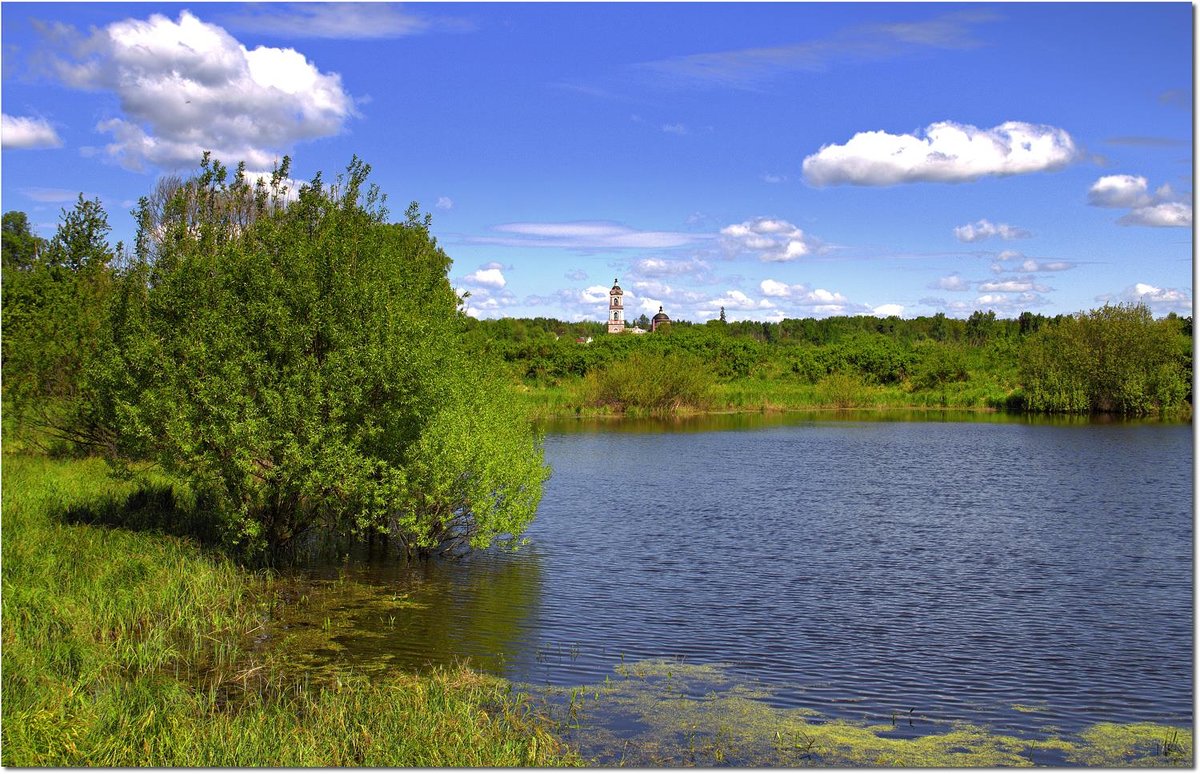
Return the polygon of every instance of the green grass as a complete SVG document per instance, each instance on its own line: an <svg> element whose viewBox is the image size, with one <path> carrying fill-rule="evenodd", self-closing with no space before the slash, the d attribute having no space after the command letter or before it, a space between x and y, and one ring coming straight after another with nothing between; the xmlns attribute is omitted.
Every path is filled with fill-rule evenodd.
<svg viewBox="0 0 1200 774"><path fill-rule="evenodd" d="M326 683L294 676L276 653L256 649L253 639L269 611L272 579L246 571L191 541L159 531L137 531L66 522L66 514L111 514L138 491L136 484L111 480L104 464L96 460L57 461L42 457L5 454L3 461L2 715L0 763L6 766L533 766L560 765L576 762L507 683L460 668L369 681L351 676Z"/></svg>
<svg viewBox="0 0 1200 774"><path fill-rule="evenodd" d="M915 390L905 385L872 385L852 376L836 374L811 384L793 378L752 376L712 384L703 402L676 406L668 413L681 414L738 411L782 411L865 408L874 409L954 409L991 410L1003 407L1013 389L995 379L984 377L948 384L944 388ZM573 416L641 416L650 413L632 405L623 409L606 405L594 405L589 399L588 387L584 379L575 378L548 385L517 384L512 387L512 397L533 420Z"/></svg>

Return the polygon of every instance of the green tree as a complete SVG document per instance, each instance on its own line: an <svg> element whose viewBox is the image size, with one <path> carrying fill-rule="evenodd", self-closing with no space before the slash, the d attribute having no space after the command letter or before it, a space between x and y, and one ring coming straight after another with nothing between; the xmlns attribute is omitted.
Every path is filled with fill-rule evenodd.
<svg viewBox="0 0 1200 774"><path fill-rule="evenodd" d="M3 214L2 218L3 272L18 270L28 271L33 268L38 257L45 247L45 240L33 233L26 212L11 211Z"/></svg>
<svg viewBox="0 0 1200 774"><path fill-rule="evenodd" d="M113 285L112 263L118 252L106 241L110 230L105 211L98 200L86 200L81 193L73 209L63 211L54 237L47 243L29 233L22 213L5 214L3 298L4 329L3 342L4 395L21 431L34 430L26 439L39 444L101 444L108 436L89 414L85 375L101 345L107 330L107 308Z"/></svg>
<svg viewBox="0 0 1200 774"><path fill-rule="evenodd" d="M1176 409L1187 397L1191 380L1190 342L1171 320L1154 320L1146 305L1108 305L1039 329L1025 340L1020 353L1019 375L1028 409L1061 412L1106 412L1135 415Z"/></svg>
<svg viewBox="0 0 1200 774"><path fill-rule="evenodd" d="M268 190L249 186L240 172L230 181L224 167L205 158L200 176L177 190L158 219L141 206L138 256L124 278L113 309L113 343L101 373L104 412L116 429L116 461L154 460L217 502L226 541L248 552L278 551L312 531L389 534L415 553L518 537L534 515L546 473L537 439L503 396L482 354L466 350L466 319L447 277L450 259L429 234L429 216L421 218L414 202L403 224L388 224L381 192L367 182L370 168L356 158L332 185L317 176L289 204L278 173Z"/></svg>

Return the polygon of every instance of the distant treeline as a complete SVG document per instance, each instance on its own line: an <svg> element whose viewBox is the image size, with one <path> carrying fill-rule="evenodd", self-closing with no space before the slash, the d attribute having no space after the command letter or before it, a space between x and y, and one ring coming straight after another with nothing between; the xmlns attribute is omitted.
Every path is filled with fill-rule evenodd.
<svg viewBox="0 0 1200 774"><path fill-rule="evenodd" d="M598 379L619 366L626 379L635 378L625 365L635 354L644 367L648 356L684 358L672 361L672 374L688 362L718 383L832 384L889 387L893 404L898 389L911 396L913 405L976 405L1043 412L1104 412L1133 415L1187 411L1192 399L1192 318L1171 314L1156 320L1144 305L1109 305L1089 312L1050 316L1027 312L1014 319L998 318L994 311L976 311L964 320L938 314L913 318L854 316L795 319L770 322L712 320L702 324L675 322L666 330L644 335L608 335L602 322L564 322L553 318L473 320L467 330L477 348L496 354L509 365L511 377L531 388L561 386L577 379Z"/></svg>

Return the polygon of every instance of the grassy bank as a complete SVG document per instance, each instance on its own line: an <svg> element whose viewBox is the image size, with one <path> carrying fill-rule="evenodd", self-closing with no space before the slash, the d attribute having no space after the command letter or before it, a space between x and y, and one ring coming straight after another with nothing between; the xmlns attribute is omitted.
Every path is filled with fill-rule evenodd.
<svg viewBox="0 0 1200 774"><path fill-rule="evenodd" d="M136 491L134 484L110 480L105 465L97 460L67 461L11 454L3 459L3 643L2 764L6 766L390 766L558 766L574 761L506 683L459 668L422 676L399 675L383 681L345 678L326 684L290 676L284 662L253 644L273 601L270 578L250 573L184 539L157 532L141 532L69 522L66 514L112 513Z"/></svg>
<svg viewBox="0 0 1200 774"><path fill-rule="evenodd" d="M948 385L946 389L913 391L897 385L873 385L842 375L833 375L814 384L807 384L793 380L750 377L711 384L701 401L676 405L664 409L636 405L617 406L600 404L593 400L587 379L564 380L558 384L539 385L517 384L512 387L512 400L520 405L533 420L575 416L649 416L658 413L676 414L749 411L788 411L861 408L882 409L937 409L994 410L1004 408L1013 390L984 380Z"/></svg>

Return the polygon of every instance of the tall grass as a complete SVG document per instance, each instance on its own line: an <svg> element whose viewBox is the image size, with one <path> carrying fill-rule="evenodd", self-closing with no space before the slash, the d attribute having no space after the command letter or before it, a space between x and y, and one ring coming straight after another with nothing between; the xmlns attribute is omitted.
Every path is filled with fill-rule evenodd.
<svg viewBox="0 0 1200 774"><path fill-rule="evenodd" d="M140 532L63 521L68 513L109 514L138 490L132 483L111 481L102 462L5 455L3 463L2 632L2 713L0 763L6 766L551 766L574 761L506 683L458 668L423 676L399 675L379 682L346 677L327 685L294 677L279 653L257 650L252 639L270 609L271 578L247 572L189 540L158 531Z"/></svg>

